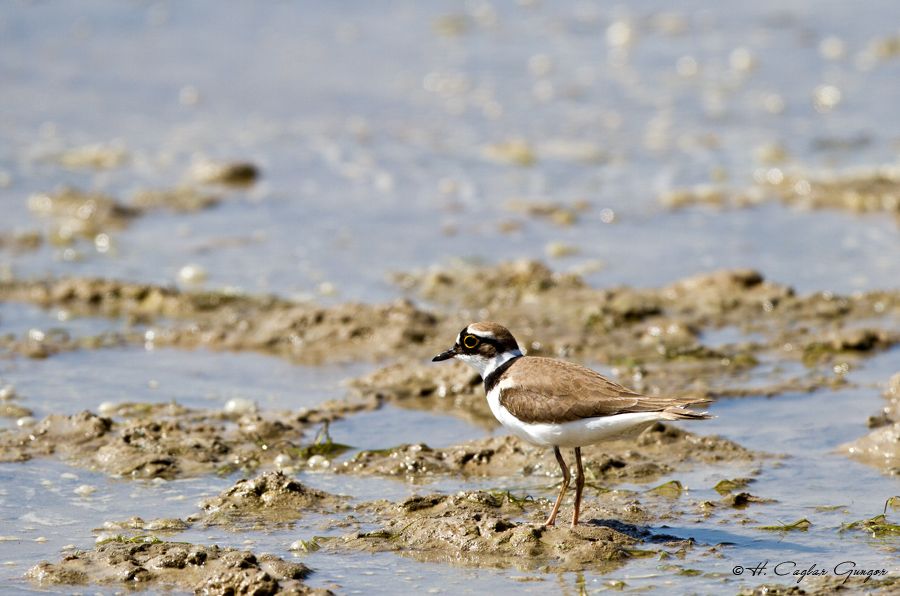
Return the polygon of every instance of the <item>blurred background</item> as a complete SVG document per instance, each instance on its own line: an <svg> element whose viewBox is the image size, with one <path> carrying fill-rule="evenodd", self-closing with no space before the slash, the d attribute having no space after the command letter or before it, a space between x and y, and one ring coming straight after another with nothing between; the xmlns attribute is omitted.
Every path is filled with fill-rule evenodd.
<svg viewBox="0 0 900 596"><path fill-rule="evenodd" d="M9 2L0 15L0 133L0 231L5 239L0 261L5 275L97 275L156 282L190 281L301 297L378 300L397 294L385 275L461 258L488 262L523 257L547 259L555 270L583 272L594 285L665 283L693 272L746 265L803 290L849 291L895 284L900 277L900 242L897 232L900 72L900 5L890 1L853 2L765 1L751 3L659 2L267 2ZM176 189L219 201L189 214L159 208L73 235L64 209L42 207L41 196L65 187L102 194L125 206L145 202L147 192ZM256 182L239 189L209 183L209 163L250 162L260 173Z"/></svg>

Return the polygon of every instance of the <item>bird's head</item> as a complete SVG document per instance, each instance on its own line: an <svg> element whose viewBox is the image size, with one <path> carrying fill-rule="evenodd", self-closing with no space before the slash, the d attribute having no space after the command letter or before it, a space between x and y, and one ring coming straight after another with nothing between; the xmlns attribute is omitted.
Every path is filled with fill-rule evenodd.
<svg viewBox="0 0 900 596"><path fill-rule="evenodd" d="M456 358L475 368L483 378L503 363L522 354L515 339L508 329L496 323L488 322L479 322L470 324L461 330L457 337L454 345L449 349L435 356L432 361L436 362Z"/></svg>

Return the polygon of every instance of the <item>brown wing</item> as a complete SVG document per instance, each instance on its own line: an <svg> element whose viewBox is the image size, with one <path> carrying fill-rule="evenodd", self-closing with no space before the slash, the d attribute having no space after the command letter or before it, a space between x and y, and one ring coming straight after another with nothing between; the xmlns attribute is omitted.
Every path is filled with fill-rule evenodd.
<svg viewBox="0 0 900 596"><path fill-rule="evenodd" d="M592 370L574 363L539 357L524 357L516 360L503 376L503 381L510 380L517 386L501 388L499 400L501 404L518 419L530 423L558 423L593 417L601 417L624 413L670 411L675 418L702 416L683 409L682 406L706 401L696 399L646 396L631 390L607 378Z"/></svg>

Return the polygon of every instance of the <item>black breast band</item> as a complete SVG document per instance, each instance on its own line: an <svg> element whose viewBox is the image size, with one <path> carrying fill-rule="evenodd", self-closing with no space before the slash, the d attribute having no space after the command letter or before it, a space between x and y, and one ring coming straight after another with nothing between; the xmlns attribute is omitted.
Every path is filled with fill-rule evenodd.
<svg viewBox="0 0 900 596"><path fill-rule="evenodd" d="M484 384L486 393L489 393L496 385L498 383L501 376L516 360L523 356L519 355L508 360L491 372L484 380Z"/></svg>

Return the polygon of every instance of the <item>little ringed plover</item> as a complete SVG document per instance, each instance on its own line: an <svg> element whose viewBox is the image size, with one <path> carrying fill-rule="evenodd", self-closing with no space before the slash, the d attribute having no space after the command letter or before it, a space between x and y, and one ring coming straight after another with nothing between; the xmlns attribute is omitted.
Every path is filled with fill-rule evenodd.
<svg viewBox="0 0 900 596"><path fill-rule="evenodd" d="M648 396L632 391L590 369L574 363L548 358L523 355L515 339L508 329L493 322L477 322L463 328L451 348L435 356L433 362L456 358L472 366L483 378L489 408L500 423L518 437L530 443L553 448L563 476L561 489L545 525L554 525L562 500L570 481L569 469L561 454L560 447L573 447L576 464L576 490L572 525L577 526L584 482L581 454L582 446L636 435L659 420L691 420L712 418L708 414L685 409L687 405L705 403L707 399Z"/></svg>

